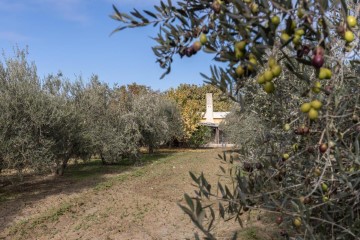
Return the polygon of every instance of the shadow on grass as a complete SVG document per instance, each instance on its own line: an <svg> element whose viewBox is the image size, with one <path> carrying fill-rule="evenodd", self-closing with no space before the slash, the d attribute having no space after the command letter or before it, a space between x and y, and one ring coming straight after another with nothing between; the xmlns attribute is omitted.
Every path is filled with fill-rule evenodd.
<svg viewBox="0 0 360 240"><path fill-rule="evenodd" d="M100 159L93 159L87 162L73 163L66 168L63 176L59 176L47 175L48 176L32 175L26 176L23 182L10 185L0 189L0 221L0 233L17 217L24 207L52 195L63 194L69 195L87 189L93 189L97 192L111 187L115 181L120 182L126 180L128 176L135 177L142 176L145 172L144 167L154 162L164 160L177 152L168 152L166 153L160 152L152 154L143 154L139 162L141 166L135 166L133 162L125 161L120 164L112 165L103 165ZM113 180L109 181L109 177L105 175L112 175ZM129 171L130 174L121 174Z"/></svg>

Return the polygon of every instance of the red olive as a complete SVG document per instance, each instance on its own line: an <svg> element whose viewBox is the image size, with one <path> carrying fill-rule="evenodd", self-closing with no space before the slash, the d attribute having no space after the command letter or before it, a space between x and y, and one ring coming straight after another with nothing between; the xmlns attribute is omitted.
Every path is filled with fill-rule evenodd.
<svg viewBox="0 0 360 240"><path fill-rule="evenodd" d="M324 143L320 145L319 148L319 149L321 153L325 153L328 147L326 143Z"/></svg>
<svg viewBox="0 0 360 240"><path fill-rule="evenodd" d="M314 57L312 59L312 65L316 68L321 68L323 66L324 62L324 57L322 55L316 54L318 55L314 55Z"/></svg>

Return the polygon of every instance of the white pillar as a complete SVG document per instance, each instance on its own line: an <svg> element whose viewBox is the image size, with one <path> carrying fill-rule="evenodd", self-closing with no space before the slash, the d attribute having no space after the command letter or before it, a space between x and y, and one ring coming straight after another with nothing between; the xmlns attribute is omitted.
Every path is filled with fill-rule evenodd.
<svg viewBox="0 0 360 240"><path fill-rule="evenodd" d="M213 117L213 104L212 93L206 93L206 112L205 116L206 118L206 122L210 122L212 123L214 122Z"/></svg>

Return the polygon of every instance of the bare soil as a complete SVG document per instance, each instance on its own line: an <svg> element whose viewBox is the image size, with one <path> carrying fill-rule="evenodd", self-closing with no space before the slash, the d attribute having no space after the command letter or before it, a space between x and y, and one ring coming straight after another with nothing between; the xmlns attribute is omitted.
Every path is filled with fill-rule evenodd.
<svg viewBox="0 0 360 240"><path fill-rule="evenodd" d="M216 155L222 151L214 148L209 150L191 150L172 152L164 152L155 154L152 159L142 166L102 166L96 163L71 166L63 177L44 176L32 177L23 183L15 186L8 186L0 190L0 239L111 239L128 240L139 239L143 240L168 239L194 239L194 233L199 231L179 207L177 203L185 204L184 193L194 196L195 188L189 175L189 170L199 175L202 171L214 187L218 180L220 162ZM219 239L228 239L235 230L239 232L238 239L270 239L272 224L265 225L260 221L254 220L250 221L244 216L245 229L241 229L233 220L226 223L218 222L215 234Z"/></svg>

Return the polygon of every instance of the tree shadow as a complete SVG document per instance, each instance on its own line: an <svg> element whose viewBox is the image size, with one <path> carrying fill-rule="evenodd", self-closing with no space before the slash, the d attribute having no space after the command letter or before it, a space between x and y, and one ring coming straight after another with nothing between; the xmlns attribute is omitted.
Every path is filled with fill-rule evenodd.
<svg viewBox="0 0 360 240"><path fill-rule="evenodd" d="M94 159L88 162L72 163L68 165L63 176L45 175L27 175L22 182L14 182L13 184L0 188L0 219L0 232L9 227L14 220L20 216L23 209L27 206L35 203L50 196L61 194L70 195L88 189L96 188L96 187L109 180L109 177L113 177L126 172L131 172L141 168L154 162L171 156L174 152L157 152L153 154L143 154L140 161L141 165L136 165L131 161L125 161L120 164L112 165L103 165L100 159Z"/></svg>

